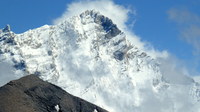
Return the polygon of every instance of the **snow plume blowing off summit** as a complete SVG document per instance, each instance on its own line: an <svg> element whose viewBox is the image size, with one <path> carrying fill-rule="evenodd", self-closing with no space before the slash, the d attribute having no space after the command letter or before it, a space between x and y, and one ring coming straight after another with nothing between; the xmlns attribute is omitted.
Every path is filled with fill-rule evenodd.
<svg viewBox="0 0 200 112"><path fill-rule="evenodd" d="M140 41L139 37L135 35L131 32L126 24L128 20L129 14L135 12L116 4L112 1L100 0L102 1L83 1L72 3L68 6L66 12L59 18L54 21L54 25L46 25L36 29L30 30L21 34L16 34L9 30L0 30L0 52L1 60L5 62L8 61L13 71L11 72L16 72L15 77L22 77L18 74L28 75L26 74L33 74L37 75L41 78L57 85L72 94L80 97L104 108L112 112L200 112L200 85L188 76L187 70L180 67L171 59L169 54L165 51L161 52L155 50L146 43Z"/></svg>

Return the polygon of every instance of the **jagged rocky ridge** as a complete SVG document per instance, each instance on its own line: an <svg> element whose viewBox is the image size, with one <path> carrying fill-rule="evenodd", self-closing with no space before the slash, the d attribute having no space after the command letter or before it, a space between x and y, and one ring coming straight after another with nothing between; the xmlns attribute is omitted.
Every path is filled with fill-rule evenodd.
<svg viewBox="0 0 200 112"><path fill-rule="evenodd" d="M0 87L0 112L107 112L107 111L99 107L84 100L74 96L61 89L61 88L50 83L44 81L39 78L35 75L29 75L17 80L15 80L10 82L2 87Z"/></svg>
<svg viewBox="0 0 200 112"><path fill-rule="evenodd" d="M147 96L152 93L156 100L157 99L161 98L161 104L163 99L173 99L172 96L168 95L173 89L182 91L179 86L171 84L162 74L160 70L159 65L156 60L127 40L126 35L108 18L93 10L91 11L87 11L77 16L72 17L56 25L46 25L36 29L30 30L21 34L14 34L7 25L6 29L0 30L0 53L4 58L2 59L11 59L12 63L18 73L23 71L24 75L30 74L34 74L39 76L43 79L59 86L72 94L99 105L104 108L110 111L123 112L141 111L143 106L147 102L144 102ZM196 100L200 99L199 85L191 80L189 80L186 90ZM180 111L174 107L177 104L171 103L164 107L159 107L171 111L175 108L174 112ZM144 91L148 89L148 93Z"/></svg>

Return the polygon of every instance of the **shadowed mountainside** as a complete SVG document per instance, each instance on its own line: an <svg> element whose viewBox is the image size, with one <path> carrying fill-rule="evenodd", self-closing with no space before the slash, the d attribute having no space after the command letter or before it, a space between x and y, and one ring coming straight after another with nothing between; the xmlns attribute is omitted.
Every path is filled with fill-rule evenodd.
<svg viewBox="0 0 200 112"><path fill-rule="evenodd" d="M17 80L12 81L5 85L1 87L0 88L0 112L107 112L107 111L97 106L75 96L71 95L63 90L59 87L52 84L44 81L34 75L29 75Z"/></svg>

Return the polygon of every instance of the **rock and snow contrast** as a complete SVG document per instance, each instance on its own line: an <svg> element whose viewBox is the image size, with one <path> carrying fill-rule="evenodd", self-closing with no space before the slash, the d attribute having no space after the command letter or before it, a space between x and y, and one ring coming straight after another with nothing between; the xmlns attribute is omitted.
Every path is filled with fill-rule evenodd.
<svg viewBox="0 0 200 112"><path fill-rule="evenodd" d="M200 88L199 84L189 77L185 77L184 82L176 83L171 79L162 73L159 61L129 41L124 32L119 29L111 20L98 12L93 10L83 12L79 15L71 17L56 25L45 25L39 28L27 31L21 34L16 34L10 30L10 27L8 26L0 31L0 49L1 61L10 61L15 69L16 77L22 77L17 75L23 73L23 75L32 74L38 75L42 79L50 82L60 87L70 93L93 103L111 112L199 112Z"/></svg>

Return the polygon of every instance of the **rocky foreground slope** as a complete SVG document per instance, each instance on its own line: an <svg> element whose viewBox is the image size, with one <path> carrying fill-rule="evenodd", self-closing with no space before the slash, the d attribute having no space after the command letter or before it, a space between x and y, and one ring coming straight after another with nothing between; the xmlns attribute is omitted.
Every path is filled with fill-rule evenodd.
<svg viewBox="0 0 200 112"><path fill-rule="evenodd" d="M103 109L84 100L69 94L63 90L59 87L52 84L44 81L40 79L35 75L29 75L27 76L22 78L18 80L12 81L2 87L0 87L0 112L107 112L107 111Z"/></svg>

